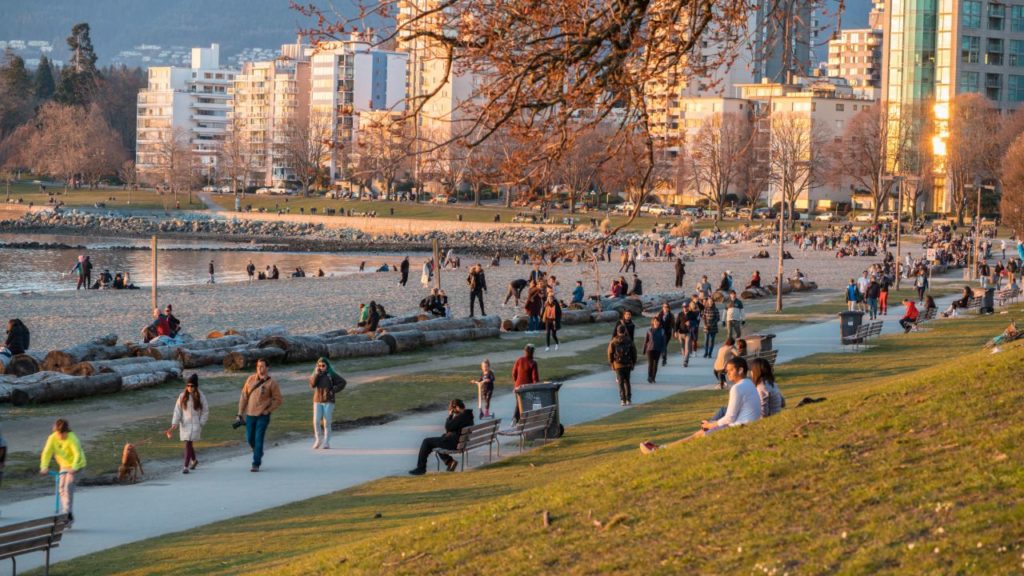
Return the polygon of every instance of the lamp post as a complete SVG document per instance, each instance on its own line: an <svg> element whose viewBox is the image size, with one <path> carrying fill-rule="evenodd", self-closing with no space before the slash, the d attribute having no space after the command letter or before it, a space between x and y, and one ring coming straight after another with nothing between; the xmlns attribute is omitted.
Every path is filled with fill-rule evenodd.
<svg viewBox="0 0 1024 576"><path fill-rule="evenodd" d="M971 275L971 279L976 280L979 278L980 266L979 257L980 223L981 195L982 189L980 176L975 176L974 181L974 186L976 191L977 199L976 209L973 220L973 242Z"/></svg>

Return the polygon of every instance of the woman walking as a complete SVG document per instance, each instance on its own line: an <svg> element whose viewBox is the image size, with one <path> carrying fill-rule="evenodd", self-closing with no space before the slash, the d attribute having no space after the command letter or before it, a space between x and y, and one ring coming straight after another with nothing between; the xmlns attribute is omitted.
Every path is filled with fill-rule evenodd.
<svg viewBox="0 0 1024 576"><path fill-rule="evenodd" d="M548 294L541 317L545 327L546 337L546 351L550 351L551 341L553 337L555 344L555 350L559 349L559 342L557 334L558 328L558 312L557 305L552 294Z"/></svg>
<svg viewBox="0 0 1024 576"><path fill-rule="evenodd" d="M660 318L656 317L651 320L651 326L645 337L644 352L647 356L648 360L648 383L653 384L656 380L659 359L666 353L667 343L667 339Z"/></svg>
<svg viewBox="0 0 1024 576"><path fill-rule="evenodd" d="M68 515L68 529L74 520L72 508L75 479L78 472L84 468L87 462L78 437L71 430L69 424L65 419L56 419L52 434L48 437L40 459L40 475L48 475L51 459L55 459L59 468L60 476L58 487L60 502L60 513Z"/></svg>
<svg viewBox="0 0 1024 576"><path fill-rule="evenodd" d="M705 337L704 358L713 358L714 345L720 319L720 314L712 298L709 297L705 299L704 308L701 314L701 318L704 326Z"/></svg>
<svg viewBox="0 0 1024 576"><path fill-rule="evenodd" d="M178 427L180 441L184 442L184 459L182 473L187 474L198 466L198 462L194 447L194 442L200 440L202 429L208 420L209 412L209 406L204 394L199 390L198 376L194 372L187 380L185 389L179 396L175 404L171 425L165 432L166 437L170 438L173 430Z"/></svg>
<svg viewBox="0 0 1024 576"><path fill-rule="evenodd" d="M313 391L314 415L313 419L315 440L312 449L330 449L330 441L335 401L335 394L343 390L347 383L343 377L336 373L326 357L318 358L313 374L309 378L310 387Z"/></svg>
<svg viewBox="0 0 1024 576"><path fill-rule="evenodd" d="M687 367L691 354L695 351L698 338L698 333L700 322L700 314L698 310L696 302L691 302L677 315L677 323L676 332L680 340L681 346L681 353L683 357L683 367Z"/></svg>

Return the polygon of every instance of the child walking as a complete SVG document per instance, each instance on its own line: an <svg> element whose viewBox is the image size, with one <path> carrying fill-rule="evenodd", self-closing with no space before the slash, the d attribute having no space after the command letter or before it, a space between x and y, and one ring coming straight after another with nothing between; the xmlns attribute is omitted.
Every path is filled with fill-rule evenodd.
<svg viewBox="0 0 1024 576"><path fill-rule="evenodd" d="M484 359L480 366L482 374L479 380L474 380L470 382L478 386L478 411L480 419L488 418L493 416L490 411L490 403L494 388L495 375L491 369L489 359Z"/></svg>
<svg viewBox="0 0 1024 576"><path fill-rule="evenodd" d="M74 520L72 509L75 479L78 472L86 466L86 458L78 438L71 430L68 422L63 419L56 419L52 434L48 437L40 459L40 475L48 475L51 460L55 459L60 471L58 490L60 501L60 513L68 515L68 529Z"/></svg>

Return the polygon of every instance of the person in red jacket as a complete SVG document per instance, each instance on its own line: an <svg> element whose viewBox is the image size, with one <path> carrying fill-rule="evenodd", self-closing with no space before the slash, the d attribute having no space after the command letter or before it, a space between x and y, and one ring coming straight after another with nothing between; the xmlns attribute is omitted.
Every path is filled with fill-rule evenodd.
<svg viewBox="0 0 1024 576"><path fill-rule="evenodd" d="M534 346L531 344L527 344L524 349L524 355L517 359L513 366L512 375L514 386L517 390L522 385L535 383L539 382L539 377L538 366L536 362L533 358L534 352ZM517 422L520 416L521 410L519 403L519 397L516 393L516 407L513 416L513 422Z"/></svg>
<svg viewBox="0 0 1024 576"><path fill-rule="evenodd" d="M906 309L904 316L900 319L899 323L903 328L906 334L911 330L918 319L919 315L919 312L914 302L909 299L904 299L903 303Z"/></svg>

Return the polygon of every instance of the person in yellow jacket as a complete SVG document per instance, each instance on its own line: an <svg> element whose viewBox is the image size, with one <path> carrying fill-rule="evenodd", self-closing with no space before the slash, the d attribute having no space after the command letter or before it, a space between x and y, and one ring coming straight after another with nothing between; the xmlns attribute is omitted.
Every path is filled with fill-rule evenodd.
<svg viewBox="0 0 1024 576"><path fill-rule="evenodd" d="M74 486L77 473L86 466L86 458L78 438L71 430L67 421L63 419L57 419L54 425L52 434L48 437L41 456L40 465L40 475L48 474L51 459L55 459L60 470L61 474L59 482L59 494L61 505L61 513L67 513L69 523L74 521L72 510Z"/></svg>

